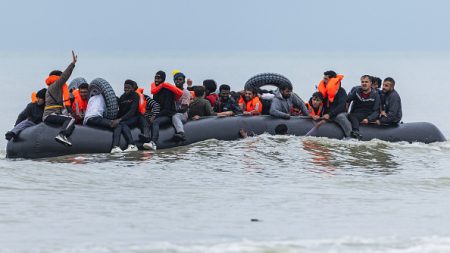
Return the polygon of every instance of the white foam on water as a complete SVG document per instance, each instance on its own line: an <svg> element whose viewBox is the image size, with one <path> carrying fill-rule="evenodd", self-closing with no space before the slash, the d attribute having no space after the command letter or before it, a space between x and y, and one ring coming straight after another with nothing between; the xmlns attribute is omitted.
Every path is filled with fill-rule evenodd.
<svg viewBox="0 0 450 253"><path fill-rule="evenodd" d="M21 251L21 252L46 253L114 253L118 252L125 253L225 253L339 253L343 252L348 253L446 253L450 251L450 237L431 236L415 238L401 239L395 237L371 238L345 237L334 239L321 239L274 241L258 241L246 240L231 242L196 242L184 243L156 242L144 244L129 245L113 243L106 245L97 245L93 244L69 248L47 248ZM14 252L7 249L0 249L0 252Z"/></svg>

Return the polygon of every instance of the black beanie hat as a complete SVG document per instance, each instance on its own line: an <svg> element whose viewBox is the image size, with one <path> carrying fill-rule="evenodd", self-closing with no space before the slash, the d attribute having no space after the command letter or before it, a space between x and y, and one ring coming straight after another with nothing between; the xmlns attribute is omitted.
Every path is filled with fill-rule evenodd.
<svg viewBox="0 0 450 253"><path fill-rule="evenodd" d="M128 79L123 83L126 84L127 84L131 86L135 89L138 87L137 83L134 81L130 79Z"/></svg>
<svg viewBox="0 0 450 253"><path fill-rule="evenodd" d="M44 88L40 90L36 93L36 98L38 98L45 99L45 95L47 90L48 89Z"/></svg>
<svg viewBox="0 0 450 253"><path fill-rule="evenodd" d="M157 76L158 76L162 78L163 82L165 81L166 77L166 73L165 72L160 70L161 71L159 71L154 75Z"/></svg>
<svg viewBox="0 0 450 253"><path fill-rule="evenodd" d="M49 75L50 76L54 75L57 76L61 76L62 75L62 71L58 70L54 70L50 72Z"/></svg>

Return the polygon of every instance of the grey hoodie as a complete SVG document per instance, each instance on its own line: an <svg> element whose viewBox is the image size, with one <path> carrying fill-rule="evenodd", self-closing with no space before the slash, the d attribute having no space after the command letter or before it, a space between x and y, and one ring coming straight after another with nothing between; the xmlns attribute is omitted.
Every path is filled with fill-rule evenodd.
<svg viewBox="0 0 450 253"><path fill-rule="evenodd" d="M301 111L304 116L309 116L309 113L302 99L295 94L293 93L290 97L286 99L282 97L280 91L276 91L275 96L271 101L270 114L271 115L278 118L288 119L291 117L290 114L291 108L294 106L300 108Z"/></svg>

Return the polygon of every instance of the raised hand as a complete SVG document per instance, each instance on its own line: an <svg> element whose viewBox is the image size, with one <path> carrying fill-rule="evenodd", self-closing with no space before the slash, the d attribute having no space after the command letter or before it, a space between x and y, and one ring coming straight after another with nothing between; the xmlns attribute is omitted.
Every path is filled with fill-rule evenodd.
<svg viewBox="0 0 450 253"><path fill-rule="evenodd" d="M72 63L75 64L77 61L77 57L78 57L74 52L72 49L72 55L73 59Z"/></svg>

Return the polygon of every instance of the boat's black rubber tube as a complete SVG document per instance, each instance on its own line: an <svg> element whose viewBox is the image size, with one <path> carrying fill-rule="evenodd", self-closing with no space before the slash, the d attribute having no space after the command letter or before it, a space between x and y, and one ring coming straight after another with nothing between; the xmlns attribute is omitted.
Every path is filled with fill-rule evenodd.
<svg viewBox="0 0 450 253"><path fill-rule="evenodd" d="M185 132L187 140L183 142L175 142L172 138L175 130L170 126L160 129L160 138L158 144L158 149L170 148L190 144L208 139L229 140L239 139L239 130L242 128L249 132L257 134L267 133L275 134L275 128L282 123L288 127L288 134L302 136L306 134L315 124L311 119L296 117L286 120L274 118L270 116L257 116L251 117L237 116L224 118L211 117L189 122L185 125ZM51 157L74 154L95 153L110 153L112 142L112 132L107 130L91 128L77 125L70 139L73 145L72 147L67 147L55 141L54 137L59 133L59 128L42 123L36 126L26 129L20 133L18 140L7 142L7 158L38 158ZM447 141L440 130L431 123L419 122L402 124L396 127L381 127L373 125L361 126L360 131L364 141L376 139L392 142L404 141L429 143ZM336 139L343 139L343 132L335 123L326 123L319 128L316 135ZM139 131L134 128L133 133L134 140L138 140ZM122 136L120 145L125 148Z"/></svg>

